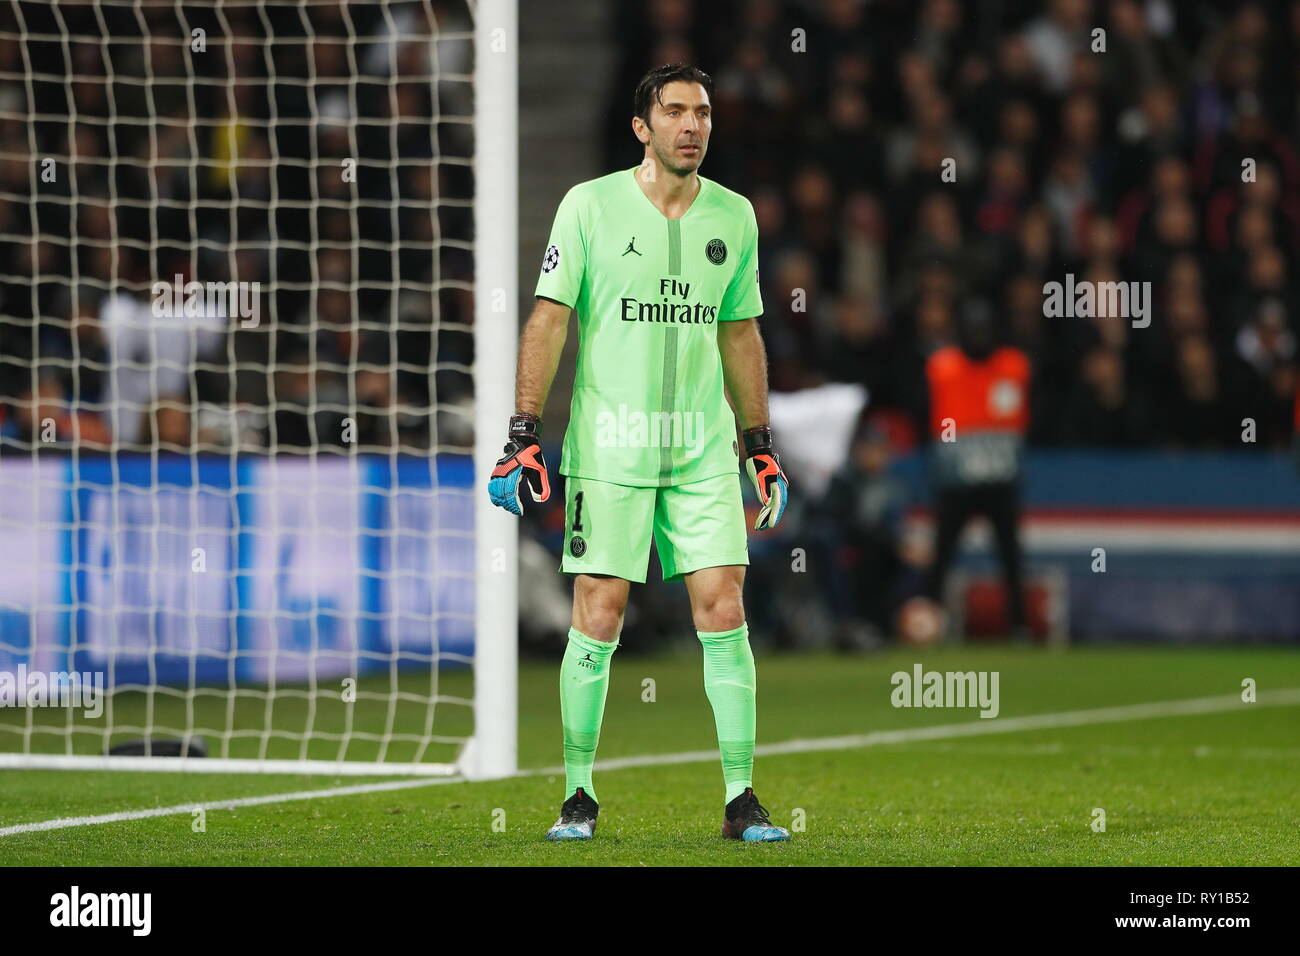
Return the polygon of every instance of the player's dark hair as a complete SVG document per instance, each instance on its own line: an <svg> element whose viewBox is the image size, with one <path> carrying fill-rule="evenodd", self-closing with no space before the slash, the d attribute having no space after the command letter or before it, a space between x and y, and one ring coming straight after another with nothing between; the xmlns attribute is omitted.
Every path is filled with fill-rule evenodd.
<svg viewBox="0 0 1300 956"><path fill-rule="evenodd" d="M668 64L653 69L644 75L638 83L634 95L634 115L639 116L649 127L652 103L662 103L662 90L667 84L678 81L697 83L703 87L711 102L713 91L713 78L696 67L685 64Z"/></svg>

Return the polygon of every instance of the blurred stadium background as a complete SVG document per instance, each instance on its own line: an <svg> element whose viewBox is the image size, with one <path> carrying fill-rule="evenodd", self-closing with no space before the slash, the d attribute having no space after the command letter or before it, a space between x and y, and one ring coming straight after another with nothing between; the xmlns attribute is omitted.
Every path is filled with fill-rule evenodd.
<svg viewBox="0 0 1300 956"><path fill-rule="evenodd" d="M653 64L694 61L715 77L716 126L703 173L751 198L758 216L774 419L795 494L779 533L753 539L748 598L756 644L770 648L867 650L897 640L934 559L926 359L956 339L957 315L973 296L990 300L1003 337L1031 361L1022 529L1031 634L1041 642L1291 642L1300 638L1300 495L1293 456L1300 312L1293 270L1300 245L1300 2L772 0L568 2L562 15L524 5L519 17L519 308L526 308L554 207L571 184L641 160L628 126L633 82ZM465 3L313 4L13 3L0 6L0 524L0 660L28 660L41 632L56 635L54 650L112 657L120 685L293 680L466 660L472 649L474 267L473 15ZM557 573L563 495L525 515L520 545L521 648L558 653L568 624L568 583ZM942 593L953 638L1003 637L1009 626L987 529L976 521ZM220 317L150 317L147 290L174 277L262 283L263 321L250 329ZM1151 282L1153 322L1045 316L1044 285L1070 275L1093 281ZM684 591L657 583L655 566L629 608L629 651L693 643ZM574 335L546 412L551 461L557 464L572 382ZM186 562L195 532L221 553L229 571L196 590ZM195 28L212 38L208 55L185 55ZM346 158L357 162L355 185L337 174Z"/></svg>

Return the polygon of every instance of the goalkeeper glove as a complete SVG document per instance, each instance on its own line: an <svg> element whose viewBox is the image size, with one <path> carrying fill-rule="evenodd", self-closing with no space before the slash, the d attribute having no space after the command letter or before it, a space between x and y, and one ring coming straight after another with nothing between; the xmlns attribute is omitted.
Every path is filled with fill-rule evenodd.
<svg viewBox="0 0 1300 956"><path fill-rule="evenodd" d="M779 458L773 450L771 428L765 425L745 430L743 434L746 453L746 469L755 487L758 498L763 506L754 525L755 530L766 530L776 527L784 512L788 496L788 482L780 466Z"/></svg>
<svg viewBox="0 0 1300 956"><path fill-rule="evenodd" d="M525 477L533 502L545 502L550 496L549 479L539 439L541 420L536 415L518 414L510 418L509 435L503 455L497 462L489 478L488 489L492 503L517 516L522 516L520 489L521 478Z"/></svg>

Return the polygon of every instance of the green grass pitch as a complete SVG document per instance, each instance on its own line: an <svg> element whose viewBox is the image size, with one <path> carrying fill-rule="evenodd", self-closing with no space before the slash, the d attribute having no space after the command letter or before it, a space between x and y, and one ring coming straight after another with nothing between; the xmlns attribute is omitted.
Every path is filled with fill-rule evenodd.
<svg viewBox="0 0 1300 956"><path fill-rule="evenodd" d="M720 838L722 778L716 758L603 770L595 778L602 809L596 840L582 844L549 844L541 838L563 799L563 777L541 772L499 782L443 782L404 790L282 802L207 812L206 832L195 833L189 813L0 836L0 865L1293 865L1300 860L1300 818L1294 798L1300 775L1300 704L1269 705L1270 692L1300 687L1300 655L1290 648L1078 648L1065 651L971 647L927 651L897 650L866 657L759 654L759 745L943 725L996 724L1015 717L1240 694L1243 678L1256 680L1260 700L1212 712L962 736L955 733L869 746L759 755L755 788L777 823L803 822L789 844L739 844ZM0 828L37 821L348 786L385 778L48 771L0 771ZM697 655L623 656L615 659L600 752L601 759L712 750L716 745ZM890 704L890 674L920 662L929 670L999 671L1001 715L988 721L971 709L896 709ZM520 767L537 770L560 764L557 664L524 662L520 674ZM14 749L12 729L28 717L0 710L0 749ZM442 692L469 693L468 674L445 679ZM1096 808L1106 811L1105 832L1092 829ZM642 701L645 678L654 679L655 701ZM414 711L404 729L420 730Z"/></svg>

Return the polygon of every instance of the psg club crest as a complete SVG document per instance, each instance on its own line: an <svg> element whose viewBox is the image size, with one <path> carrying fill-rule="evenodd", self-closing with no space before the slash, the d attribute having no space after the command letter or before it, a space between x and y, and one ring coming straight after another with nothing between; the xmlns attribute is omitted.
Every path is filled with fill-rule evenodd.
<svg viewBox="0 0 1300 956"><path fill-rule="evenodd" d="M585 552L586 548L585 540L581 536L573 535L570 540L570 552L574 558L581 558Z"/></svg>
<svg viewBox="0 0 1300 956"><path fill-rule="evenodd" d="M542 267L543 273L551 273L558 265L560 254L557 246L553 244L548 247L544 256Z"/></svg>
<svg viewBox="0 0 1300 956"><path fill-rule="evenodd" d="M727 249L725 243L720 238L714 238L706 245L706 254L709 261L716 265L720 265L725 262L727 255Z"/></svg>

